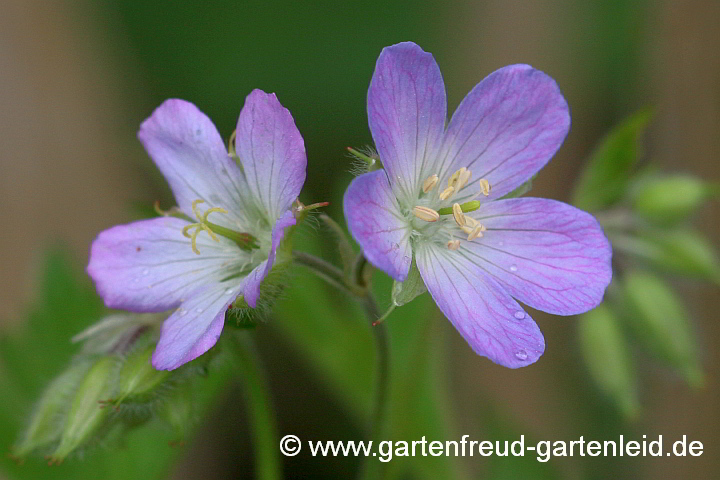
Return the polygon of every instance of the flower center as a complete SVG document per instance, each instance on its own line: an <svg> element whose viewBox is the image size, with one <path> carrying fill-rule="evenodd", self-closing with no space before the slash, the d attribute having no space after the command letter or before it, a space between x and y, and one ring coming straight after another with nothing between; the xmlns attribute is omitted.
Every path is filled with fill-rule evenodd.
<svg viewBox="0 0 720 480"><path fill-rule="evenodd" d="M438 175L433 174L424 181L420 201L425 205L416 205L412 210L412 214L421 221L436 225L432 228L425 228L421 225L417 225L418 232L433 237L439 234L448 236L447 249L456 250L460 247L460 240L455 238L455 234L462 232L470 242L482 237L486 227L476 220L465 214L480 208L480 202L474 199L480 195L489 196L491 189L489 181L484 178L478 181L479 192L468 201L461 204L456 202L449 206L442 206L468 184L473 173L463 166L449 177L447 187L438 193L436 197L431 193L439 181ZM427 204L437 205L441 208L433 208ZM453 221L442 217L451 215Z"/></svg>
<svg viewBox="0 0 720 480"><path fill-rule="evenodd" d="M219 242L217 235L219 235L234 241L241 249L249 251L260 248L256 238L247 233L237 232L233 230L213 223L208 220L208 216L214 212L226 214L229 212L221 207L214 207L207 209L202 216L197 207L198 204L204 203L204 200L198 199L192 202L192 210L199 222L186 225L181 232L184 236L191 239L191 247L194 253L200 254L196 241L198 235L201 231L205 231L214 241ZM189 232L194 229L192 234Z"/></svg>

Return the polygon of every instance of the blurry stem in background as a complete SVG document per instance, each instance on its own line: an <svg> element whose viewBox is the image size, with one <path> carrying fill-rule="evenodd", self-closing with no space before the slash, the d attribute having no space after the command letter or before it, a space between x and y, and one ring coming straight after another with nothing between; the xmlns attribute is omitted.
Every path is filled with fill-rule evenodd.
<svg viewBox="0 0 720 480"><path fill-rule="evenodd" d="M297 251L293 253L295 261L311 269L318 276L334 286L353 296L361 302L371 325L371 330L375 340L377 355L377 369L375 397L369 423L369 438L376 443L382 438L387 406L387 397L389 382L389 358L390 354L387 330L383 323L375 323L382 316L371 294L366 275L367 261L361 253L357 256L349 279L341 269L311 254ZM364 472L367 471L367 462L372 460L366 456Z"/></svg>
<svg viewBox="0 0 720 480"><path fill-rule="evenodd" d="M254 344L242 331L241 333L235 336L235 352L240 372L239 373L244 383L247 397L249 416L252 423L253 441L255 457L255 478L262 480L280 480L282 476L282 463L279 455L278 446L279 441L266 377Z"/></svg>

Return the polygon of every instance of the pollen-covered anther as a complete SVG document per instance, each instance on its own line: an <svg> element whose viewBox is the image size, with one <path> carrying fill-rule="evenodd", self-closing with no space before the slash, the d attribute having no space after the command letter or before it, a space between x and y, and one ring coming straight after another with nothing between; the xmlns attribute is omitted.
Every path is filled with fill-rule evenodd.
<svg viewBox="0 0 720 480"><path fill-rule="evenodd" d="M453 186L449 186L443 190L439 195L439 199L443 201L450 197L455 191L454 187Z"/></svg>
<svg viewBox="0 0 720 480"><path fill-rule="evenodd" d="M440 217L437 211L427 207L421 206L415 206L412 211L415 216L420 219L429 222L433 222L437 221Z"/></svg>
<svg viewBox="0 0 720 480"><path fill-rule="evenodd" d="M439 179L438 175L434 174L429 177L423 182L423 193L427 193L433 189L437 183L438 183Z"/></svg>
<svg viewBox="0 0 720 480"><path fill-rule="evenodd" d="M450 250L454 251L459 249L460 245L460 240L456 239L452 239L447 242L447 248Z"/></svg>
<svg viewBox="0 0 720 480"><path fill-rule="evenodd" d="M465 167L462 167L453 174L448 181L448 186L453 187L455 191L458 191L464 187L468 182L472 175L472 172Z"/></svg>
<svg viewBox="0 0 720 480"><path fill-rule="evenodd" d="M465 226L466 222L465 216L459 203L454 203L452 207L453 215L454 220L456 221L457 225L461 227Z"/></svg>
<svg viewBox="0 0 720 480"><path fill-rule="evenodd" d="M479 180L479 186L483 195L487 197L490 193L491 191L491 187L489 181L484 178Z"/></svg>
<svg viewBox="0 0 720 480"><path fill-rule="evenodd" d="M478 238L483 236L482 232L486 229L483 225L479 224L472 229L468 235L467 239L468 241L472 241Z"/></svg>

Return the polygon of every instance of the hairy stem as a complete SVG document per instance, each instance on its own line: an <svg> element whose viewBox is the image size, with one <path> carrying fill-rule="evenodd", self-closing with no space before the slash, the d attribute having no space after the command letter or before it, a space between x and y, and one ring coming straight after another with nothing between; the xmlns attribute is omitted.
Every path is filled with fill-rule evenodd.
<svg viewBox="0 0 720 480"><path fill-rule="evenodd" d="M245 335L240 335L237 342L236 356L240 370L240 376L245 383L249 414L253 427L253 442L254 446L256 478L263 480L280 480L282 476L282 464L279 454L279 443L271 401L265 373L254 345Z"/></svg>

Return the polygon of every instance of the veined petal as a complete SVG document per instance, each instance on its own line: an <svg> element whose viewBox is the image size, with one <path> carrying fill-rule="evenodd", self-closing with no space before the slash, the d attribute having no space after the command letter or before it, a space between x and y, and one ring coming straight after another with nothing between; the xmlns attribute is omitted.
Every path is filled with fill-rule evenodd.
<svg viewBox="0 0 720 480"><path fill-rule="evenodd" d="M441 181L463 166L472 171L474 180L484 178L488 180L492 188L489 199L499 198L515 189L544 167L561 145L569 131L570 121L568 105L554 80L546 74L527 65L511 65L495 71L478 84L463 100L453 115L444 139L441 155L444 168L441 177ZM457 201L461 201L466 197L479 191L478 181L472 181L462 192Z"/></svg>
<svg viewBox="0 0 720 480"><path fill-rule="evenodd" d="M228 214L214 215L211 219L214 223L242 231L255 224L247 216L243 194L247 189L246 182L240 169L229 156L221 136L210 119L191 103L176 99L169 99L157 108L149 118L143 122L137 136L170 185L179 208L191 218L195 218L191 206L194 200L200 199L206 202L201 210L212 207L221 207L228 210Z"/></svg>
<svg viewBox="0 0 720 480"><path fill-rule="evenodd" d="M270 252L267 259L260 263L248 276L244 288L244 298L248 305L255 308L260 294L260 285L270 272L275 261L277 249L284 237L286 228L296 224L296 220L292 211L288 210L279 218L272 231Z"/></svg>
<svg viewBox="0 0 720 480"><path fill-rule="evenodd" d="M200 255L195 254L191 248L190 239L183 236L182 230L189 222L173 217L162 217L113 227L100 233L92 244L87 272L94 281L98 292L108 307L138 312L160 312L176 307L195 290L206 284L219 281L228 273L228 269L240 261L241 250L229 240L218 236L219 243L214 241L204 232L199 233L196 240Z"/></svg>
<svg viewBox="0 0 720 480"><path fill-rule="evenodd" d="M299 194L305 181L307 162L304 141L289 111L281 105L274 94L268 94L260 90L253 90L247 97L237 123L236 150L242 163L249 187L260 206L264 210L271 225L288 209Z"/></svg>
<svg viewBox="0 0 720 480"><path fill-rule="evenodd" d="M600 226L592 215L561 202L536 198L517 198L486 203L477 211L469 214L487 227L483 237L473 242L464 242L458 253L465 255L467 261L476 265L503 285L513 297L534 308L558 315L578 314L592 309L602 301L605 290L611 280L611 247Z"/></svg>
<svg viewBox="0 0 720 480"><path fill-rule="evenodd" d="M430 293L440 309L471 346L476 353L486 357L498 364L512 368L522 367L533 363L543 354L545 345L543 336L535 322L509 294L495 281L454 252L432 244L425 244L416 250L416 262L421 275Z"/></svg>
<svg viewBox="0 0 720 480"><path fill-rule="evenodd" d="M425 178L437 172L438 149L442 140L447 112L445 87L440 70L432 55L410 41L384 48L378 59L368 92L368 116L370 129L379 154L394 190L399 197L415 198Z"/></svg>
<svg viewBox="0 0 720 480"><path fill-rule="evenodd" d="M242 291L242 285L245 278L230 281L208 285L205 289L196 292L177 309L163 324L160 338L152 358L152 365L159 370L173 370L207 352L217 341L223 329L226 309Z"/></svg>
<svg viewBox="0 0 720 480"><path fill-rule="evenodd" d="M392 191L384 169L360 175L353 180L344 195L344 212L350 232L361 247L368 261L398 281L404 281L408 275L412 258L412 252L409 240L411 232L410 224L402 214L396 198Z"/></svg>

